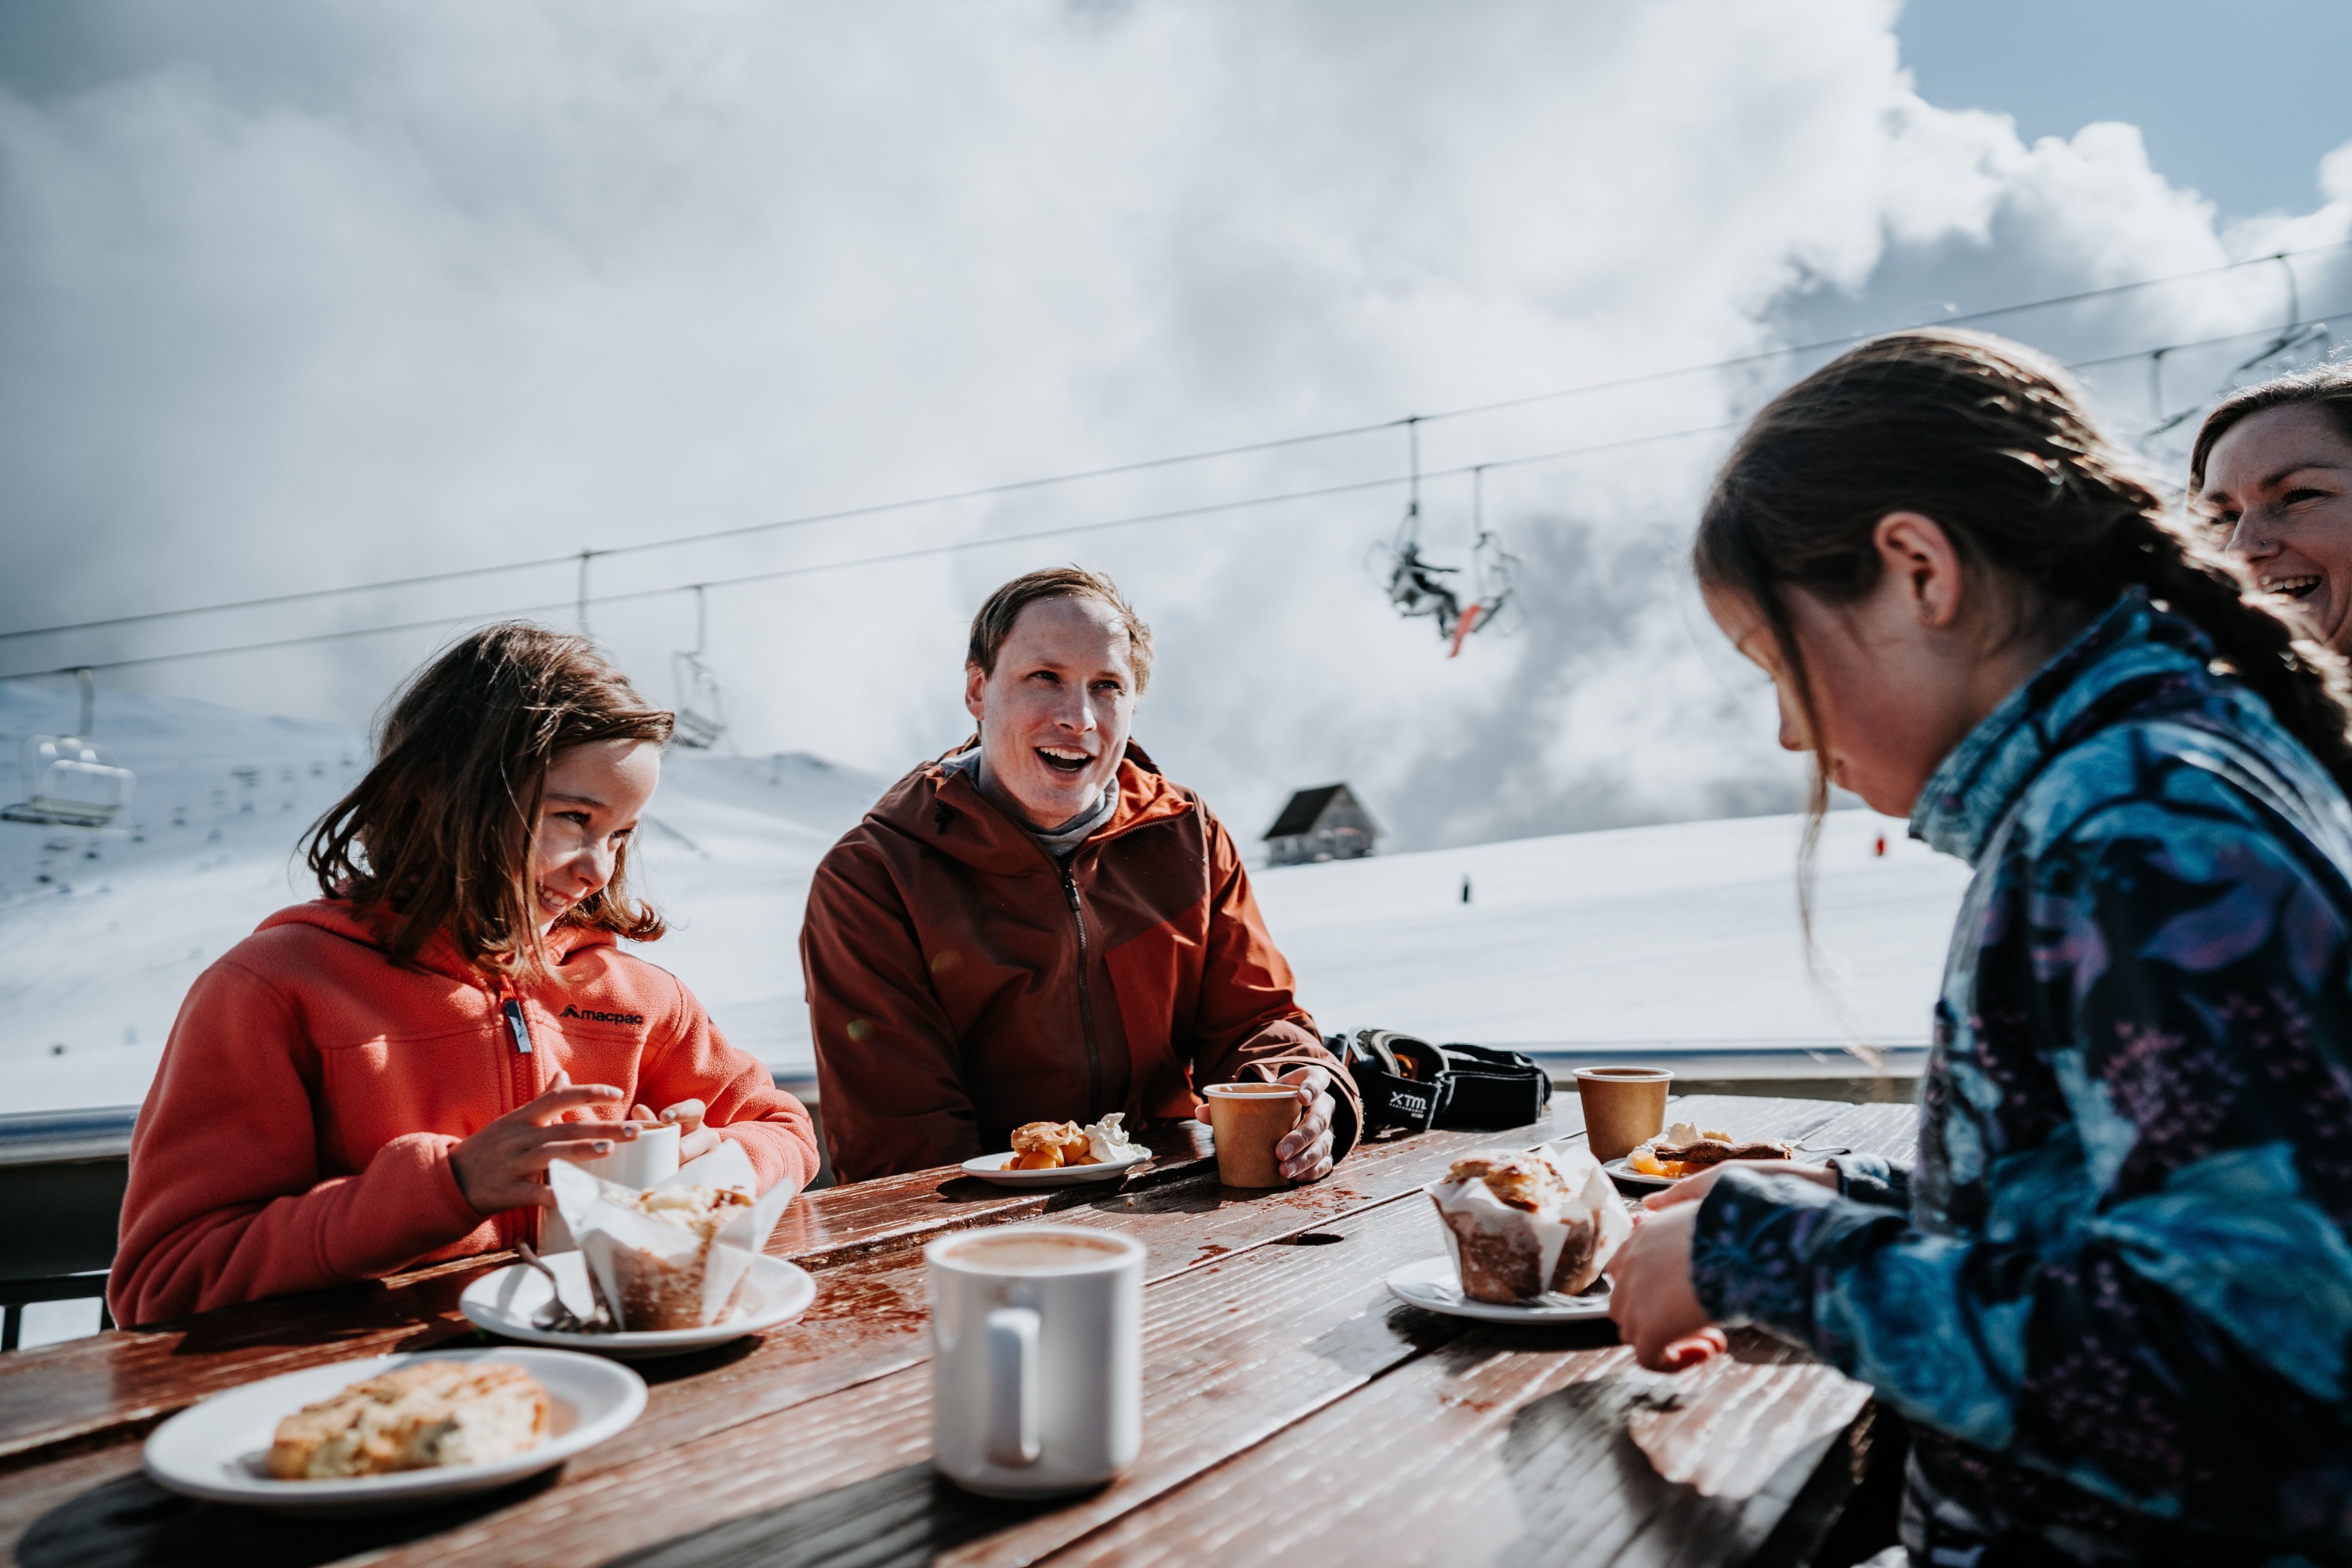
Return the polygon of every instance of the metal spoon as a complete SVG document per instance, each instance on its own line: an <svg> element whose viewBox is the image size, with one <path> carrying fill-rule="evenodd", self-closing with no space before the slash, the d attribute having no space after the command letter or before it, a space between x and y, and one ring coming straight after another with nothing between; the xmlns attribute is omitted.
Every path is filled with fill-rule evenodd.
<svg viewBox="0 0 2352 1568"><path fill-rule="evenodd" d="M558 1278L528 1243L518 1241L516 1249L522 1260L547 1279L551 1293L549 1300L533 1312L531 1321L535 1328L547 1332L584 1333L606 1331L609 1326L604 1321L601 1302L593 1320L582 1320L563 1300Z"/></svg>

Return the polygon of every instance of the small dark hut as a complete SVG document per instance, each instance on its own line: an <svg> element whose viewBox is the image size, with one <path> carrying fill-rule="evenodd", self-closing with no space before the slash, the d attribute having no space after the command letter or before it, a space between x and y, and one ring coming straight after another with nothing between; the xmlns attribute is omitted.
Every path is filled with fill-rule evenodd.
<svg viewBox="0 0 2352 1568"><path fill-rule="evenodd" d="M1270 866L1278 866L1360 858L1371 855L1381 831L1345 783L1297 791L1265 836Z"/></svg>

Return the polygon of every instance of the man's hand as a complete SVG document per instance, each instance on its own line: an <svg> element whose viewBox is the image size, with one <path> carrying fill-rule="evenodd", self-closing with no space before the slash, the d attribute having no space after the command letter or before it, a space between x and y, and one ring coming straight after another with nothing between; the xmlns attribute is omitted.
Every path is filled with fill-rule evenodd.
<svg viewBox="0 0 2352 1568"><path fill-rule="evenodd" d="M1301 1067L1281 1076L1276 1081L1296 1086L1305 1109L1297 1125L1278 1142L1274 1152L1281 1174L1295 1184L1306 1184L1320 1180L1333 1170L1331 1121L1335 1110L1327 1070L1318 1067Z"/></svg>
<svg viewBox="0 0 2352 1568"><path fill-rule="evenodd" d="M1640 1222L1606 1267L1612 1287L1608 1312L1642 1365L1654 1371L1678 1371L1697 1364L1727 1349L1727 1342L1696 1299L1690 1278L1691 1247L1698 1210L1688 1204L1636 1217Z"/></svg>
<svg viewBox="0 0 2352 1568"><path fill-rule="evenodd" d="M450 1165L462 1194L478 1212L487 1216L511 1209L553 1205L553 1194L541 1178L553 1159L586 1160L609 1152L614 1142L635 1140L637 1129L624 1122L562 1121L562 1113L599 1101L618 1101L623 1091L606 1084L572 1085L560 1070L550 1087L532 1101L490 1122L450 1151Z"/></svg>
<svg viewBox="0 0 2352 1568"><path fill-rule="evenodd" d="M688 1100L675 1103L656 1114L647 1107L640 1104L633 1109L631 1115L634 1121L677 1125L681 1131L678 1155L681 1165L719 1148L720 1139L717 1131L703 1126L706 1104L698 1100Z"/></svg>
<svg viewBox="0 0 2352 1568"><path fill-rule="evenodd" d="M1787 1160L1724 1162L1654 1193L1644 1200L1645 1206L1654 1212L1701 1201L1725 1172L1733 1168L1762 1174L1778 1174L1800 1177L1835 1189L1837 1183L1837 1173L1828 1166Z"/></svg>

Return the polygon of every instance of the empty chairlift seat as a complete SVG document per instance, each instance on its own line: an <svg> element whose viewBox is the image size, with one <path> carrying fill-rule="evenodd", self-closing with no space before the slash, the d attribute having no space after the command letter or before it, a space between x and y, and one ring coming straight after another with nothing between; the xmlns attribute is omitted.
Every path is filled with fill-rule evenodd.
<svg viewBox="0 0 2352 1568"><path fill-rule="evenodd" d="M28 736L19 747L19 763L25 799L0 811L9 820L96 827L107 826L131 800L136 782L132 771L119 765L102 747L81 736Z"/></svg>

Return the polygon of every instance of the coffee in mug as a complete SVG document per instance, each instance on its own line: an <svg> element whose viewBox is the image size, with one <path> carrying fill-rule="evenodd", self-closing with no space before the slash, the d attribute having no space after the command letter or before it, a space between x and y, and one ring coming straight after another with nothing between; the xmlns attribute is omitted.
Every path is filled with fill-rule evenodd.
<svg viewBox="0 0 2352 1568"><path fill-rule="evenodd" d="M1575 1074L1583 1111L1587 1145L1595 1159L1604 1163L1621 1158L1664 1130L1667 1091L1674 1075L1669 1069L1614 1066L1577 1068Z"/></svg>
<svg viewBox="0 0 2352 1568"><path fill-rule="evenodd" d="M1305 1111L1297 1086L1259 1082L1235 1082L1210 1086L1202 1090L1214 1136L1221 1184L1239 1188L1269 1188L1286 1184L1275 1154L1276 1144L1295 1127Z"/></svg>
<svg viewBox="0 0 2352 1568"><path fill-rule="evenodd" d="M944 1476L969 1490L993 1497L1034 1497L1083 1490L1112 1479L1134 1460L1140 1444L1140 1307L1145 1248L1118 1233L1060 1226L1022 1226L961 1233L932 1242L925 1248L933 1336L933 1463Z"/></svg>

